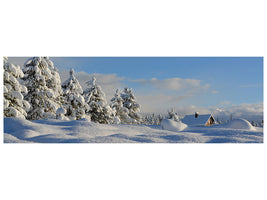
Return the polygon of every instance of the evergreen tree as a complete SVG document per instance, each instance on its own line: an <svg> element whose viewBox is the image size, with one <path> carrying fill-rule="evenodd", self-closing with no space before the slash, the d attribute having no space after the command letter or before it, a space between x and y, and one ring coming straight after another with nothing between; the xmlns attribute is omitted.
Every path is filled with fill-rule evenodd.
<svg viewBox="0 0 267 200"><path fill-rule="evenodd" d="M123 98L122 100L121 95L119 89L117 89L115 94L113 98L111 100L110 106L115 112L115 118L117 123L123 123L129 124L133 121L131 117L129 117L129 110L125 107L123 105Z"/></svg>
<svg viewBox="0 0 267 200"><path fill-rule="evenodd" d="M28 60L24 65L23 73L24 71L25 76L23 77L24 83L28 90L28 92L25 96L25 98L32 106L29 112L28 111L27 119L32 120L50 118L55 118L57 109L61 106L61 96L62 92L61 87L61 80L56 68L54 66L52 61L47 57L33 57Z"/></svg>
<svg viewBox="0 0 267 200"><path fill-rule="evenodd" d="M23 77L24 75L21 69L20 70L20 66L16 66L8 62L8 58L4 56L4 66L3 64L4 70L4 116L7 117L14 117L26 119L24 118L27 116L27 112L30 108L30 104L25 100L23 94L27 93L27 88L19 83L18 79Z"/></svg>
<svg viewBox="0 0 267 200"><path fill-rule="evenodd" d="M123 107L127 108L129 112L128 116L132 119L132 122L130 123L137 124L143 123L142 122L142 116L138 113L140 113L140 106L136 101L136 99L133 93L131 88L124 88L124 90L122 94L121 93L121 97L123 100Z"/></svg>
<svg viewBox="0 0 267 200"><path fill-rule="evenodd" d="M88 105L86 104L83 96L82 95L83 90L79 82L74 75L74 71L72 68L70 71L70 76L68 80L67 80L62 84L64 101L63 107L65 108L67 117L72 120L76 120L84 118L90 119L90 116L87 116L85 113L86 110L89 109Z"/></svg>
<svg viewBox="0 0 267 200"><path fill-rule="evenodd" d="M169 111L168 112L168 117L166 118L171 119L175 121L180 121L179 116L178 117L177 113L175 113L173 108Z"/></svg>
<svg viewBox="0 0 267 200"><path fill-rule="evenodd" d="M98 123L109 124L114 122L114 117L115 113L114 112L107 103L105 97L105 95L100 86L96 84L96 79L94 76L91 81L85 83L89 86L88 87L83 93L83 95L85 99L86 104L88 104L89 109L86 110L86 114L90 115L91 116L91 120Z"/></svg>

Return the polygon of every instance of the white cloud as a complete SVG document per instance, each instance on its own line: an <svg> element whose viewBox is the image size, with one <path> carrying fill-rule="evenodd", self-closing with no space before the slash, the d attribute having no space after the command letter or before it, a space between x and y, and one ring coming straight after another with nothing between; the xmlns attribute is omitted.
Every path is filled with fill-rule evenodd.
<svg viewBox="0 0 267 200"><path fill-rule="evenodd" d="M141 108L142 112L149 112L162 113L166 113L168 109L175 107L185 99L190 97L190 95L179 95L181 96L158 94L149 94L143 95L145 94L140 94L136 93L135 95L137 99L137 102L142 106Z"/></svg>
<svg viewBox="0 0 267 200"><path fill-rule="evenodd" d="M168 90L178 91L178 90L182 91L186 91L188 93L193 93L207 91L210 87L210 85L208 84L202 84L202 82L201 80L193 79L183 79L176 77L177 78L173 78L160 80L156 78L149 79L141 79L133 80L131 81L137 82L141 84L151 86L159 89ZM216 93L218 91L212 91Z"/></svg>
<svg viewBox="0 0 267 200"><path fill-rule="evenodd" d="M263 119L263 103L250 104L244 103L243 104L226 106L221 108L214 111L215 114L219 116L229 117L232 114L234 118L243 118L251 120L258 119Z"/></svg>

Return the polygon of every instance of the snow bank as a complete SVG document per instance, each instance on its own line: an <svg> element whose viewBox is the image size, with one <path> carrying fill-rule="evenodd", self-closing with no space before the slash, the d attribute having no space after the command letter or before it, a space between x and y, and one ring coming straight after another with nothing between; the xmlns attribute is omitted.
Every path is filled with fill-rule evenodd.
<svg viewBox="0 0 267 200"><path fill-rule="evenodd" d="M185 129L186 127L187 129L187 125L179 121L180 122L173 121L175 120L168 119L164 119L160 122L162 123L160 124L163 130L176 131L181 131Z"/></svg>
<svg viewBox="0 0 267 200"><path fill-rule="evenodd" d="M251 130L253 130L251 131L255 130L255 127L252 126L249 121L248 121L244 119L236 119L232 120L226 124L220 125L221 126L224 128L238 129Z"/></svg>

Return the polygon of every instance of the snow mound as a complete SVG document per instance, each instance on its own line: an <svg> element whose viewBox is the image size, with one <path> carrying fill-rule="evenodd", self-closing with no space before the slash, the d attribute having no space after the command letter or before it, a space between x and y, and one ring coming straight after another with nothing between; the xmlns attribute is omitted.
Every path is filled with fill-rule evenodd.
<svg viewBox="0 0 267 200"><path fill-rule="evenodd" d="M186 127L187 129L187 125L179 121L180 122L173 121L175 120L168 119L164 119L160 122L162 123L160 124L163 130L176 131L181 131L185 129Z"/></svg>
<svg viewBox="0 0 267 200"><path fill-rule="evenodd" d="M249 121L248 121L244 119L235 119L231 121L224 125L225 128L238 129L253 130L255 130L255 127L252 126Z"/></svg>

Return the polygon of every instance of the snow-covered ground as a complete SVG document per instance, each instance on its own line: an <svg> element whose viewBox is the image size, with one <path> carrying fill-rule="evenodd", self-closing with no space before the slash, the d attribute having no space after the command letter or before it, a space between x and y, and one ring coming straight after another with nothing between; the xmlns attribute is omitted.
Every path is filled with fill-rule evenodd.
<svg viewBox="0 0 267 200"><path fill-rule="evenodd" d="M43 120L29 121L24 119L12 118L4 118L4 143L22 143L26 142L35 143L263 143L263 128L247 127L240 129L230 125L216 125L209 127L187 127L182 131L174 131L162 130L161 126L141 125L113 125L99 124L85 120L66 121L52 120ZM234 123L235 126L238 123Z"/></svg>

